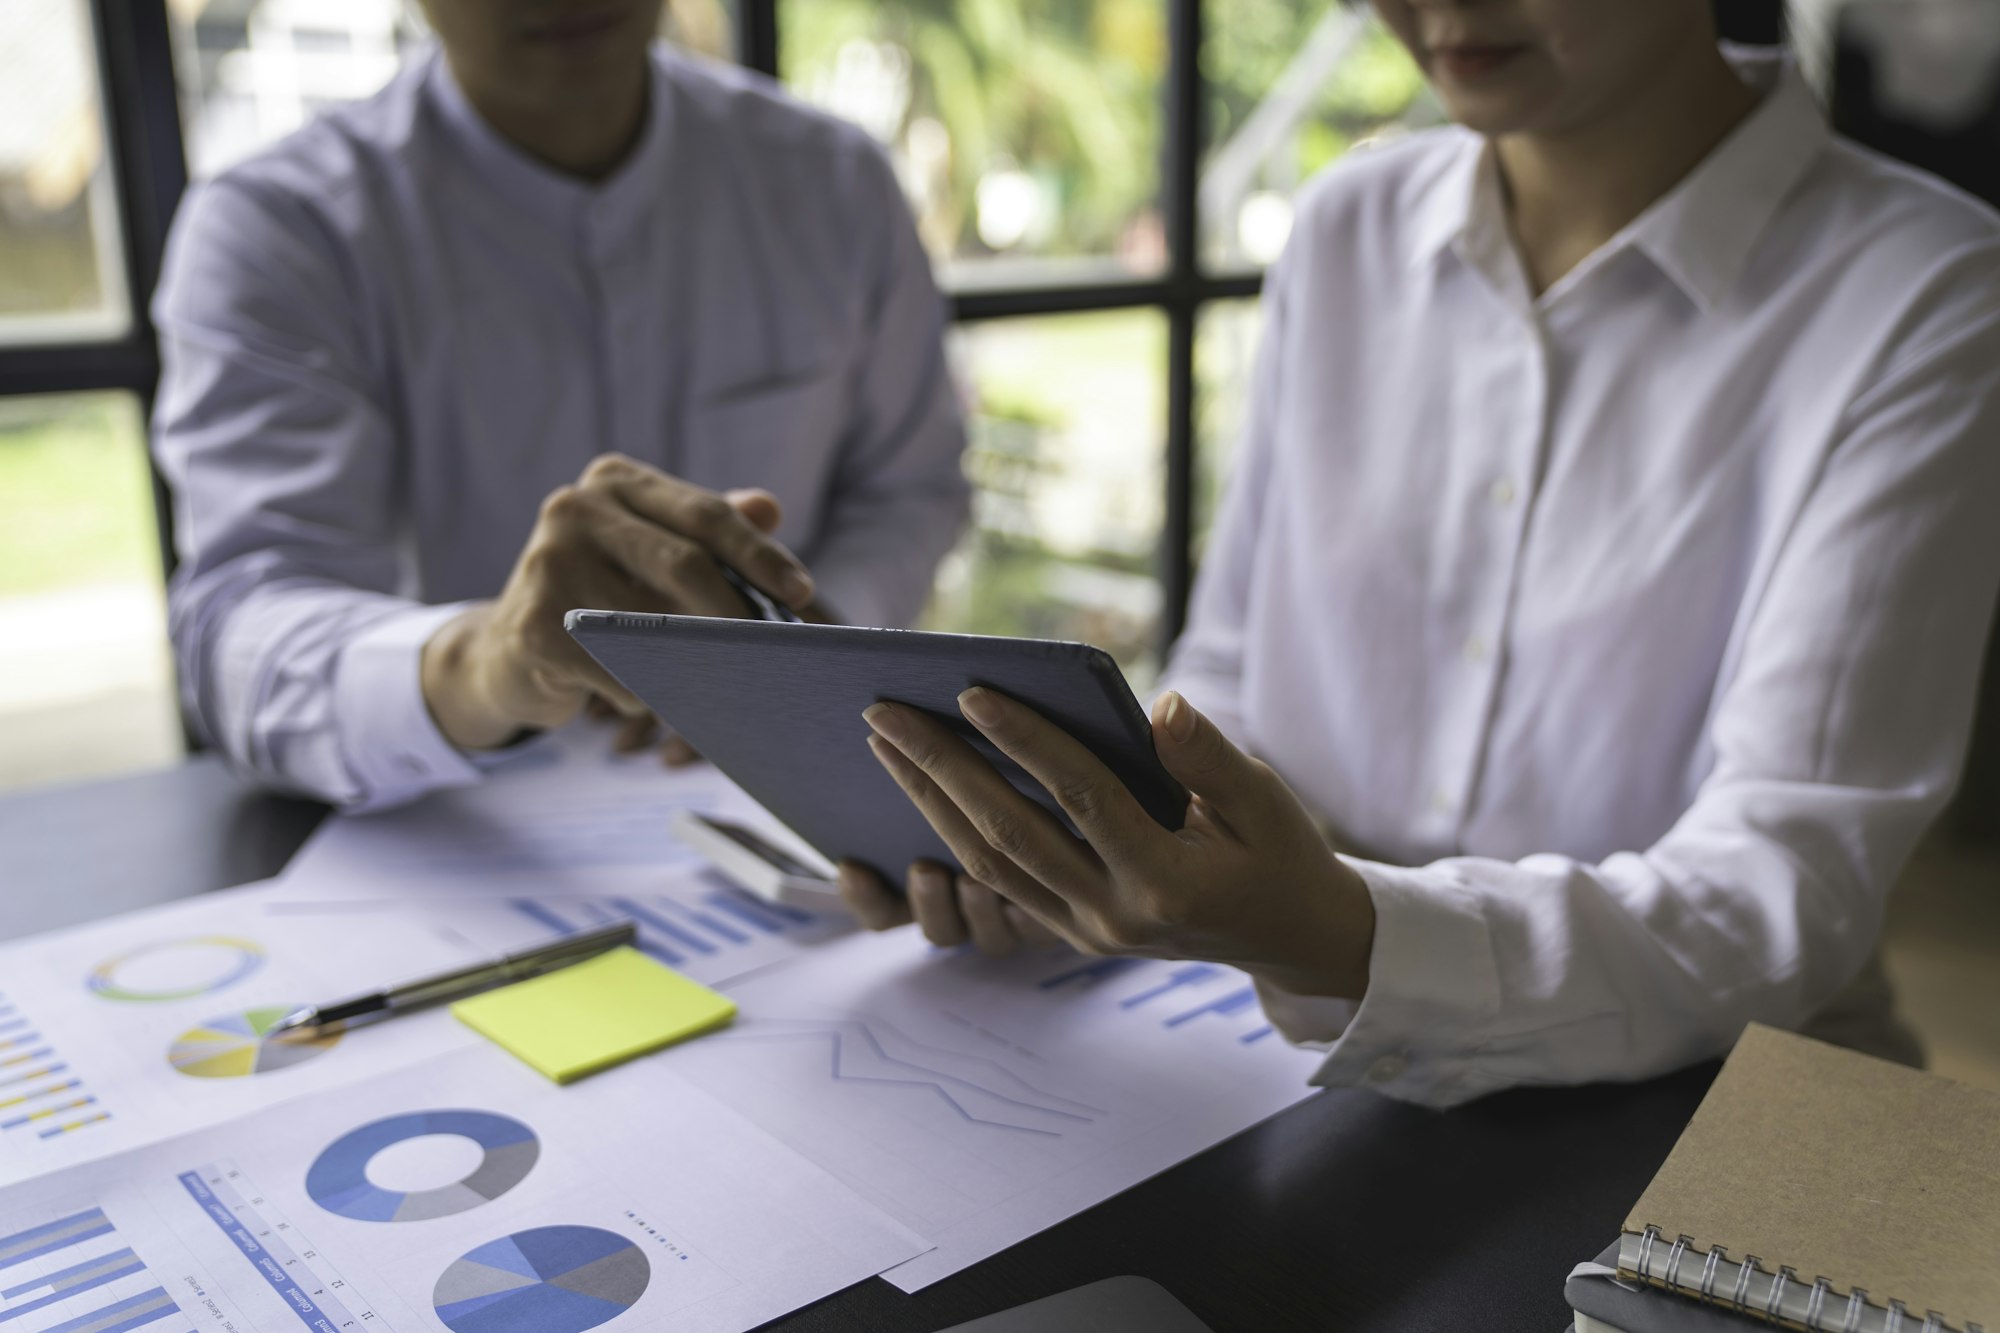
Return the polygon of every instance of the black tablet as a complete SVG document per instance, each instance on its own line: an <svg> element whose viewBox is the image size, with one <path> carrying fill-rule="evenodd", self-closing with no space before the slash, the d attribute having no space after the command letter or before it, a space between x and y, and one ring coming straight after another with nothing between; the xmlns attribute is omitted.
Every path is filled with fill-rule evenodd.
<svg viewBox="0 0 2000 1333"><path fill-rule="evenodd" d="M967 740L1021 791L1069 823L1044 789L961 718L955 698L974 684L992 688L1036 709L1092 750L1162 826L1177 831L1184 821L1188 794L1156 759L1148 718L1112 659L1100 649L1077 643L837 626L581 610L570 612L565 626L581 646L715 765L830 861L860 860L900 888L907 866L921 858L956 864L942 842L868 748L864 708L889 700L926 710Z"/></svg>

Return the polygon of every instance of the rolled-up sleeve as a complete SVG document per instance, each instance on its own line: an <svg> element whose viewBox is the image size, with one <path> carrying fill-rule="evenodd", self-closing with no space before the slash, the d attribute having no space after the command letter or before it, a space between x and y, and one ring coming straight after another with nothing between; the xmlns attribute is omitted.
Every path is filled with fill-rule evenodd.
<svg viewBox="0 0 2000 1333"><path fill-rule="evenodd" d="M177 220L155 309L163 359L152 442L174 497L179 566L170 590L170 625L186 707L197 729L233 762L271 784L353 807L391 804L434 788L475 780L479 770L439 734L422 697L418 663L425 638L460 607L428 607L400 594L398 444L379 395L338 252L303 205L279 192L224 178L192 194Z"/></svg>
<svg viewBox="0 0 2000 1333"><path fill-rule="evenodd" d="M1301 999L1265 988L1266 1007L1283 1033L1327 1050L1317 1082L1374 1085L1395 1096L1442 1106L1509 1085L1640 1078L1724 1051L1751 1020L1795 1029L1855 976L1876 944L1888 890L1922 833L1950 795L1962 762L2000 567L2000 301L2000 261L1984 250L1945 264L1933 312L1853 401L1755 601L1709 722L1716 762L1689 809L1658 843L1591 863L1552 854L1512 861L1464 856L1408 869L1355 861L1378 911L1369 987L1359 1004Z"/></svg>
<svg viewBox="0 0 2000 1333"><path fill-rule="evenodd" d="M866 321L862 345L855 349L851 412L830 490L824 535L810 554L815 576L827 603L849 623L898 627L912 623L928 601L937 564L958 539L970 511L970 487L963 470L965 432L960 401L944 348L945 308L911 217L887 161L870 145L852 156L856 233L874 254L860 270L867 285L862 301Z"/></svg>

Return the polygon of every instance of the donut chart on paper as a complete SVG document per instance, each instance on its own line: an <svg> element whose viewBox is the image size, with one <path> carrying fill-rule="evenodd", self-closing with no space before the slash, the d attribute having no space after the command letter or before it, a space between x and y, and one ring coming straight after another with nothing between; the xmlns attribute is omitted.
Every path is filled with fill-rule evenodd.
<svg viewBox="0 0 2000 1333"><path fill-rule="evenodd" d="M474 1249L445 1269L433 1291L433 1305L440 1320L455 1333L583 1333L628 1311L641 1299L651 1279L650 1263L637 1245L612 1232L585 1226L552 1226L518 1232Z"/></svg>
<svg viewBox="0 0 2000 1333"><path fill-rule="evenodd" d="M209 935L149 943L126 951L99 964L86 979L86 988L103 999L126 1002L160 1002L187 999L227 989L260 970L267 956L258 942L237 936ZM135 971L147 975L144 983L131 975Z"/></svg>
<svg viewBox="0 0 2000 1333"><path fill-rule="evenodd" d="M305 1191L320 1207L341 1216L360 1221L409 1222L449 1216L485 1204L510 1190L529 1174L539 1157L540 1141L527 1125L504 1115L474 1110L439 1110L391 1116L353 1129L323 1150L308 1169ZM479 1164L460 1180L430 1189L399 1191L383 1187L368 1179L367 1168L377 1155L396 1144L433 1136L454 1136L474 1142L483 1152Z"/></svg>
<svg viewBox="0 0 2000 1333"><path fill-rule="evenodd" d="M205 1078L229 1078L271 1073L314 1060L340 1042L338 1031L310 1038L273 1039L268 1035L297 1006L283 1005L261 1007L219 1016L181 1034L166 1053L169 1063L182 1074Z"/></svg>

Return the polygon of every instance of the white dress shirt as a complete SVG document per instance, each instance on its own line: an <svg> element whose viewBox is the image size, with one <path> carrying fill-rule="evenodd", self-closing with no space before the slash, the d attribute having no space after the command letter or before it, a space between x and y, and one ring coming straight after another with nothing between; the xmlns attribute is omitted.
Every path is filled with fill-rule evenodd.
<svg viewBox="0 0 2000 1333"><path fill-rule="evenodd" d="M1246 442L1170 679L1284 776L1357 857L1377 913L1369 989L1358 1005L1265 992L1271 1018L1293 1039L1328 1043L1319 1080L1445 1105L1509 1085L1643 1077L1727 1049L1749 1019L1797 1028L1856 976L1875 946L1888 888L1957 779L2000 562L2000 218L1942 184L1830 136L1798 76L1772 58L1737 52L1745 77L1769 91L1753 114L1672 191L1538 299L1531 293L1505 223L1496 168L1482 139L1452 128L1351 157L1311 187L1289 249L1267 283L1266 332Z"/></svg>
<svg viewBox="0 0 2000 1333"><path fill-rule="evenodd" d="M171 591L171 628L192 715L227 755L273 782L357 807L389 804L479 773L437 730L420 695L420 646L467 601L498 593L546 495L604 451L618 451L710 488L765 486L784 502L781 538L809 564L828 603L853 623L896 625L915 617L967 511L962 424L943 353L943 306L889 165L863 132L792 102L759 77L657 51L648 118L631 157L602 185L585 185L541 166L501 138L472 110L439 55L422 56L375 99L338 110L192 194L176 222L156 309L164 356L154 446L174 492L181 566Z"/></svg>

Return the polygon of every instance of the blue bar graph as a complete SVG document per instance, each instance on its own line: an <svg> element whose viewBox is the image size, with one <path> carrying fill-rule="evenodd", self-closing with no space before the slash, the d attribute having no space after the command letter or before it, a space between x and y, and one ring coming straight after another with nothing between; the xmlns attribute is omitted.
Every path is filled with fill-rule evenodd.
<svg viewBox="0 0 2000 1333"><path fill-rule="evenodd" d="M54 1075L66 1072L68 1068L67 1064L57 1061L39 1065L35 1068L25 1071L9 1071L6 1077L0 1077L0 1090L6 1089Z"/></svg>
<svg viewBox="0 0 2000 1333"><path fill-rule="evenodd" d="M723 891L711 895L703 900L706 905L762 933L775 935L783 933L788 923L788 918L779 913L777 905L771 905L736 894L732 891ZM794 913L793 920L801 918L811 920L808 915Z"/></svg>
<svg viewBox="0 0 2000 1333"><path fill-rule="evenodd" d="M1138 1007L1181 988L1199 985L1221 974L1223 969L1213 965L1200 963L1191 963L1175 968L1165 981L1135 995L1120 1000L1121 1008L1130 1009Z"/></svg>
<svg viewBox="0 0 2000 1333"><path fill-rule="evenodd" d="M1210 1014L1231 1015L1256 1005L1257 1000L1254 988L1245 987L1208 1003L1174 1015L1165 1020L1165 1026L1171 1028L1181 1026L1197 1018Z"/></svg>
<svg viewBox="0 0 2000 1333"><path fill-rule="evenodd" d="M144 1266L129 1248L115 1251L0 1291L0 1298L11 1302L38 1292L48 1293L18 1305L12 1305L0 1314L0 1325L66 1300L71 1296L144 1271Z"/></svg>
<svg viewBox="0 0 2000 1333"><path fill-rule="evenodd" d="M689 902L670 896L541 899L519 898L509 902L514 911L542 927L560 934L572 934L626 917L640 926L639 949L664 964L678 968L692 960L723 959L734 950L760 947L766 939L783 936L797 928L819 926L825 918L786 905L765 901L732 888L722 888Z"/></svg>
<svg viewBox="0 0 2000 1333"><path fill-rule="evenodd" d="M179 1308L162 1288L156 1287L96 1311L48 1328L45 1333L119 1333L140 1328L156 1321L179 1313Z"/></svg>
<svg viewBox="0 0 2000 1333"><path fill-rule="evenodd" d="M4 1119L0 1119L0 1131L24 1127L70 1111L79 1110L96 1105L97 1097L87 1094L69 1100L51 1104Z"/></svg>
<svg viewBox="0 0 2000 1333"><path fill-rule="evenodd" d="M750 943L750 937L736 926L709 912L679 904L671 904L699 926L735 945L743 945Z"/></svg>
<svg viewBox="0 0 2000 1333"><path fill-rule="evenodd" d="M611 906L638 921L642 926L651 928L693 953L704 955L712 955L718 952L718 947L679 925L664 914L628 898L615 898L610 900Z"/></svg>
<svg viewBox="0 0 2000 1333"><path fill-rule="evenodd" d="M115 1229L100 1209L92 1208L79 1213L7 1236L0 1236L0 1269L4 1269L110 1233Z"/></svg>
<svg viewBox="0 0 2000 1333"><path fill-rule="evenodd" d="M534 899L515 899L510 903L516 911L543 926L564 935L577 933L589 927L574 924L547 904ZM678 967L684 960L681 955L648 938L643 931L637 946L641 952L670 967ZM594 918L602 914L585 912Z"/></svg>

